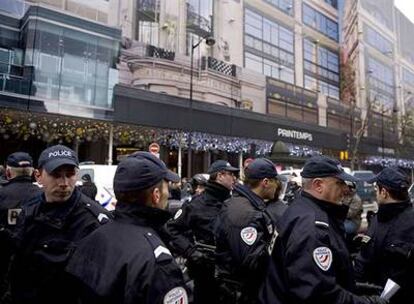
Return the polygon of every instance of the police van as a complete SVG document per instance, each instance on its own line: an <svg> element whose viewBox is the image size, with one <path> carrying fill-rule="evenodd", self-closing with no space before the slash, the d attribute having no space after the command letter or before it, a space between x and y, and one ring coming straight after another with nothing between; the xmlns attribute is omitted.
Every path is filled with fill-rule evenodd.
<svg viewBox="0 0 414 304"><path fill-rule="evenodd" d="M91 181L96 184L97 190L97 194L95 200L99 202L105 208L110 211L114 209L116 204L116 200L113 189L113 179L116 171L117 165L106 165L90 163L81 163L79 167L80 169L78 180L78 185L82 185L82 177L87 174L91 177Z"/></svg>

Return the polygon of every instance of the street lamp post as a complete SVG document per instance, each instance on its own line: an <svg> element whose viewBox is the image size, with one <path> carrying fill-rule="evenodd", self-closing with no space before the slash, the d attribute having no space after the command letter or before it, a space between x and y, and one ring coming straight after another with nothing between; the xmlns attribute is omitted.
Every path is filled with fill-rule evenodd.
<svg viewBox="0 0 414 304"><path fill-rule="evenodd" d="M192 36L191 42L190 61L191 61L190 66L190 85L189 108L189 131L188 146L187 177L191 177L192 152L192 121L193 99L193 67L194 51L201 43L204 39L208 46L212 46L216 43L214 38L210 36L205 36L207 37L203 37L195 44L194 45L194 40Z"/></svg>
<svg viewBox="0 0 414 304"><path fill-rule="evenodd" d="M382 101L381 106L381 135L382 157L382 161L384 161L384 101Z"/></svg>

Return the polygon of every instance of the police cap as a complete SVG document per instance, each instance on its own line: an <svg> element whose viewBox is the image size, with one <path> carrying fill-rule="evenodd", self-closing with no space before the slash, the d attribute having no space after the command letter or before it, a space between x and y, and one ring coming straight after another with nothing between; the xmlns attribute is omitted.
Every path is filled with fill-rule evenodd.
<svg viewBox="0 0 414 304"><path fill-rule="evenodd" d="M334 177L344 181L355 182L360 181L355 177L350 175L345 172L341 165L337 160L324 156L314 156L307 160L300 175L305 178L330 177Z"/></svg>
<svg viewBox="0 0 414 304"><path fill-rule="evenodd" d="M159 182L164 179L168 181L176 182L180 182L180 177L167 168L164 162L149 152L136 152L121 161L118 165L114 178L114 192L125 192L143 190L155 185Z"/></svg>
<svg viewBox="0 0 414 304"><path fill-rule="evenodd" d="M38 167L46 170L49 174L59 167L65 165L71 165L77 167L79 166L78 158L75 152L71 149L63 145L54 145L44 150L40 155L38 162Z"/></svg>
<svg viewBox="0 0 414 304"><path fill-rule="evenodd" d="M232 166L231 165L228 161L222 160L217 160L211 164L207 172L207 173L212 174L222 171L237 172L239 172L239 169Z"/></svg>
<svg viewBox="0 0 414 304"><path fill-rule="evenodd" d="M404 191L408 190L410 185L408 177L403 171L396 167L389 167L384 169L377 175L373 178L367 181L369 183L373 183L375 182L379 185L391 190Z"/></svg>
<svg viewBox="0 0 414 304"><path fill-rule="evenodd" d="M33 162L32 158L28 153L22 152L16 152L9 155L6 162L7 166L18 168L29 167L33 167Z"/></svg>
<svg viewBox="0 0 414 304"><path fill-rule="evenodd" d="M254 160L246 167L245 172L245 176L250 179L278 178L278 174L273 162L268 159L264 158L259 158Z"/></svg>

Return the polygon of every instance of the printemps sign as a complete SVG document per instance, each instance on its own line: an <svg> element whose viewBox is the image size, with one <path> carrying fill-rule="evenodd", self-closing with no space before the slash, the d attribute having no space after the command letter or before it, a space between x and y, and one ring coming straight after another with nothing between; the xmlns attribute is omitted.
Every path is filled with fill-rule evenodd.
<svg viewBox="0 0 414 304"><path fill-rule="evenodd" d="M312 142L313 140L313 136L312 134L308 132L304 132L290 129L278 128L277 132L277 136L280 137L289 138L299 140L307 141Z"/></svg>

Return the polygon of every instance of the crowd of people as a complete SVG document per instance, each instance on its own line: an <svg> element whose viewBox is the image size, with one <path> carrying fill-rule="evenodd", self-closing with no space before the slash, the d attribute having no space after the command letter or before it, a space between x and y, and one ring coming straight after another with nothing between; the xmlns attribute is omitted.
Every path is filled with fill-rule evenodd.
<svg viewBox="0 0 414 304"><path fill-rule="evenodd" d="M77 186L79 163L76 153L64 145L56 145L43 150L34 169L31 155L17 151L7 158L4 177L0 185L0 303L77 303L152 303L299 304L333 303L340 304L414 304L414 281L410 277L414 264L414 210L408 195L409 179L399 168L386 168L368 182L375 184L379 210L370 222L366 235L358 235L361 220L362 204L355 193L356 178L344 172L339 162L326 156L314 156L305 163L300 178L291 183L286 202L281 200L285 181L271 161L265 158L258 158L250 162L244 170L243 180L239 179L239 169L224 160L217 160L210 165L207 173L194 176L190 182L192 196L171 208L172 201L180 201L180 177L168 169L160 159L148 152L136 152L119 162L114 178L114 191L117 201L114 212L109 212L95 201L96 189L90 176L83 176L83 187ZM393 291L381 294L386 284Z"/></svg>

